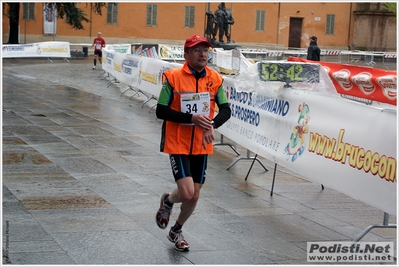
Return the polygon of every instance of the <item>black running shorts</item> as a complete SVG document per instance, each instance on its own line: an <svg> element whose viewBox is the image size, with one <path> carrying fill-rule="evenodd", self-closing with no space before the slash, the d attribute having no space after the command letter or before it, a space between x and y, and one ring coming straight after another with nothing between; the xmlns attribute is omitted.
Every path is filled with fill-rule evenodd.
<svg viewBox="0 0 399 267"><path fill-rule="evenodd" d="M188 177L192 177L194 182L195 183L204 184L205 180L207 165L207 160L208 156L207 154L201 155L181 155L171 154L169 156L173 175L176 181L183 178Z"/></svg>
<svg viewBox="0 0 399 267"><path fill-rule="evenodd" d="M102 58L102 51L100 50L94 50L94 55L96 55L101 58Z"/></svg>

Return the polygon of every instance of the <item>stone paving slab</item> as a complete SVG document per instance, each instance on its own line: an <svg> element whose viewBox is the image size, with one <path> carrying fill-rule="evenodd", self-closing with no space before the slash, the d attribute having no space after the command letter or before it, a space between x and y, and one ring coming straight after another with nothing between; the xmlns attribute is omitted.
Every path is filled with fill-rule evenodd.
<svg viewBox="0 0 399 267"><path fill-rule="evenodd" d="M127 87L120 84L107 85L109 78L99 70L91 70L91 60L51 63L34 60L3 60L3 242L3 264L60 264L187 265L284 265L313 264L306 261L306 243L312 241L352 241L369 225L382 223L383 212L328 188L322 189L320 184L313 183L282 167L277 168L273 196L271 192L274 163L260 157L268 171L256 162L245 181L252 160L240 160L228 170L226 168L238 157L229 146L215 146L215 153L209 158L207 180L201 193L201 199L192 217L184 227L184 233L191 246L190 252L182 253L175 251L166 236L168 229L162 230L155 225L154 218L161 194L175 189L168 157L159 151L161 121L156 119L152 101L143 106L144 96L128 91L120 95ZM373 229L362 241L393 241L396 245L396 229ZM176 204L171 217L172 222L176 219L180 205ZM241 157L246 155L246 150L234 144ZM396 224L396 216L391 215L388 222Z"/></svg>

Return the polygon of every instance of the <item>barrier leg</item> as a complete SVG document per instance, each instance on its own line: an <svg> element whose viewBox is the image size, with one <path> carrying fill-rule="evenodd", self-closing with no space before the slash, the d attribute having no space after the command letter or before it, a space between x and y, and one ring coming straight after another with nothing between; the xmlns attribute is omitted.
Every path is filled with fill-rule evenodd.
<svg viewBox="0 0 399 267"><path fill-rule="evenodd" d="M254 163L257 158L257 154L255 154L255 157L254 157L249 170L248 171L247 176L246 174L245 181L246 181L252 168Z"/></svg>
<svg viewBox="0 0 399 267"><path fill-rule="evenodd" d="M129 88L127 88L122 92L120 96L123 96L124 93L130 90L136 91L130 86L127 87Z"/></svg>
<svg viewBox="0 0 399 267"><path fill-rule="evenodd" d="M110 80L107 85L108 88L112 83L119 83L119 81L115 78L111 80Z"/></svg>
<svg viewBox="0 0 399 267"><path fill-rule="evenodd" d="M276 173L277 167L277 163L275 163L274 171L273 176L271 191L270 196L273 196L274 185Z"/></svg>
<svg viewBox="0 0 399 267"><path fill-rule="evenodd" d="M150 113L152 109L156 107L157 105L157 103L152 106L150 108L148 112Z"/></svg>
<svg viewBox="0 0 399 267"><path fill-rule="evenodd" d="M146 103L153 99L156 100L157 100L156 97L152 96L148 98L148 99L143 102L142 107L143 108Z"/></svg>
<svg viewBox="0 0 399 267"><path fill-rule="evenodd" d="M224 143L223 138L225 136L221 135L221 141L219 143L215 143L213 144L214 146L223 145L229 146L237 155L238 157L240 154L233 145L228 143Z"/></svg>
<svg viewBox="0 0 399 267"><path fill-rule="evenodd" d="M259 162L261 166L266 170L264 171L268 171L268 170L262 162L256 157L250 157L250 152L251 151L247 150L247 156L245 157L241 157L234 160L226 169L228 170L233 166L239 161L242 160L252 160L256 161L255 160Z"/></svg>
<svg viewBox="0 0 399 267"><path fill-rule="evenodd" d="M139 88L138 90L134 90L134 94L129 97L129 102L135 95L139 95L140 91L142 94L142 92ZM143 95L145 95L144 93Z"/></svg>
<svg viewBox="0 0 399 267"><path fill-rule="evenodd" d="M354 242L357 242L363 238L368 232L374 228L397 228L396 225L397 224L388 224L389 218L389 213L388 215L385 211L384 213L383 224L376 224L368 226L355 240L354 238Z"/></svg>
<svg viewBox="0 0 399 267"><path fill-rule="evenodd" d="M99 74L98 78L101 78L99 77L103 75L105 76L101 79L106 79L104 78L109 77L109 73L108 73L105 71L103 69L101 74ZM108 75L105 75L106 74Z"/></svg>

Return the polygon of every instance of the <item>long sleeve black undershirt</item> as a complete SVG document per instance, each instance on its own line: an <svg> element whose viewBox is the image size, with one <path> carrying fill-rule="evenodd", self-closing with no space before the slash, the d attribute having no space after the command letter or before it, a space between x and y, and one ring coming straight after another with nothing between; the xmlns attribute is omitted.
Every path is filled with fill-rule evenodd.
<svg viewBox="0 0 399 267"><path fill-rule="evenodd" d="M191 123L192 115L193 114L179 112L174 110L167 106L159 104L157 104L156 113L157 118L174 122L183 123ZM222 125L224 123L229 119L231 115L231 111L230 107L228 103L223 104L219 105L219 111L216 117L213 119L214 123L214 127L215 129Z"/></svg>

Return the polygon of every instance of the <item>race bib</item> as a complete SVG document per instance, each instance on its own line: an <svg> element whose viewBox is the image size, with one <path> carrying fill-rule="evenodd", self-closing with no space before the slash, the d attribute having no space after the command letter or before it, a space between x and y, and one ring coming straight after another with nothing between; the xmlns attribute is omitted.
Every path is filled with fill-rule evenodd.
<svg viewBox="0 0 399 267"><path fill-rule="evenodd" d="M203 93L196 93L182 94L181 97L181 111L185 113L196 114L203 114L209 116L210 112L210 94L207 92ZM194 125L191 123L189 124L184 124L187 125Z"/></svg>

